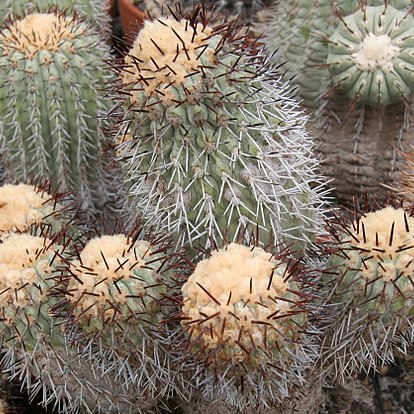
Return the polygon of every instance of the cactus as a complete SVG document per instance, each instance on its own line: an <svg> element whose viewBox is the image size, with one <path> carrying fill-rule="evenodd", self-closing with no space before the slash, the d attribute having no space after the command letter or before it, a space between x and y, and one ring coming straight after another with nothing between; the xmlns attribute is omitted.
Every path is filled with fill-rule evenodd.
<svg viewBox="0 0 414 414"><path fill-rule="evenodd" d="M24 184L4 184L0 189L0 240L7 238L10 234L15 232L35 234L40 235L47 228L49 233L56 234L67 226L72 219L71 214L73 213L68 205L65 206L61 203L65 202L65 194L59 193L52 195L48 193L53 193L48 185L35 186Z"/></svg>
<svg viewBox="0 0 414 414"><path fill-rule="evenodd" d="M96 355L105 361L108 355L119 355L120 361L111 363L112 368L128 387L137 407L156 405L161 398L170 394L177 384L182 384L182 377L171 365L171 360L165 349L165 342L168 336L163 321L170 312L170 306L164 306L165 296L173 295L177 285L175 273L185 265L178 253L169 254L170 247L165 238L148 235L148 240L138 239L141 235L142 230L128 236L120 234L95 237L88 242L77 258L70 261L62 274L68 277L66 292L67 303L64 307L71 337L76 341L80 338L88 342Z"/></svg>
<svg viewBox="0 0 414 414"><path fill-rule="evenodd" d="M279 82L279 75L268 65L264 57L242 47L245 38L237 40L232 26L212 28L202 9L198 8L188 20L169 17L146 22L125 59L122 93L127 98L123 129L120 134L124 142L119 147L129 189L130 203L146 224L176 237L180 246L207 248L236 240L238 235L248 227L260 230L262 243L277 244L281 238L301 241L297 248L307 246L321 222L325 202L323 180L317 173L318 162L312 154L313 142L305 128L306 117L297 109L297 102L290 97L290 85Z"/></svg>
<svg viewBox="0 0 414 414"><path fill-rule="evenodd" d="M13 20L25 15L35 13L47 13L53 8L57 8L62 11L69 13L76 12L90 22L94 22L98 30L109 35L110 29L110 24L109 9L110 5L109 0L29 0L3 0L0 5L0 26L9 20Z"/></svg>
<svg viewBox="0 0 414 414"><path fill-rule="evenodd" d="M212 400L219 398L241 410L258 406L269 407L282 401L293 387L301 383L303 373L315 355L311 340L307 334L311 331L309 320L310 312L309 300L311 295L303 291L303 284L306 280L309 288L310 274L305 278L297 263L289 262L258 247L233 243L217 251L213 251L210 257L199 262L193 273L182 286L182 324L187 336L180 349L189 350L200 368L194 376L199 381L200 393ZM184 360L190 358L185 355Z"/></svg>
<svg viewBox="0 0 414 414"><path fill-rule="evenodd" d="M102 211L105 206L111 203L114 190L110 185L110 177L108 154L108 141L103 132L109 123L102 118L112 105L102 88L113 78L109 70L105 70L105 59L109 57L109 50L100 40L99 36L89 32L86 24L61 14L31 14L11 23L0 32L0 144L5 180L23 182L29 180L40 181L46 178L56 182L64 190L72 190L92 215Z"/></svg>
<svg viewBox="0 0 414 414"><path fill-rule="evenodd" d="M413 238L414 220L412 212L390 206L362 214L359 209L349 219L339 218L333 233L337 246L330 260L331 272L324 274L330 310L330 318L324 340L323 367L329 376L343 380L363 370L367 372L380 369L383 365L394 361L394 355L397 350L406 353L408 347L414 340L413 332L414 288L413 274L414 266Z"/></svg>
<svg viewBox="0 0 414 414"><path fill-rule="evenodd" d="M286 78L295 78L299 86L298 91L304 105L312 114L310 128L319 140L318 150L325 159L322 165L327 176L334 177L335 195L341 201L351 201L353 196L367 191L385 196L383 184L392 185L401 157L397 149L402 149L409 141L411 94L413 87L412 69L414 62L412 58L414 36L411 2L402 0L391 1L375 0L363 2L344 0L335 2L302 0L292 2L282 1L277 3L274 10L265 12L270 19L256 28L264 33L263 40L270 52L278 50L274 58L279 62L286 62Z"/></svg>

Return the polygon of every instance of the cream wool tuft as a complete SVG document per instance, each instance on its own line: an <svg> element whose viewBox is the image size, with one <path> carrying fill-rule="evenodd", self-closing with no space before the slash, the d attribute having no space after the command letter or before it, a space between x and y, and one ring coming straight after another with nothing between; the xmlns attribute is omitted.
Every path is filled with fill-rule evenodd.
<svg viewBox="0 0 414 414"><path fill-rule="evenodd" d="M39 210L51 197L49 194L37 191L35 186L23 184L14 185L7 184L0 187L0 239L9 232L26 230L31 225L37 223L41 223L43 219L43 215Z"/></svg>
<svg viewBox="0 0 414 414"><path fill-rule="evenodd" d="M124 304L128 302L128 297L137 297L147 295L147 281L142 278L136 276L136 272L146 264L143 257L150 254L150 245L145 240L133 245L132 240L123 234L98 237L91 240L80 254L80 259L71 263L71 271L74 276L69 287L71 294L67 297L76 304L75 313L83 313L89 316L97 316L108 303L119 303ZM106 313L112 313L114 310L107 308Z"/></svg>
<svg viewBox="0 0 414 414"><path fill-rule="evenodd" d="M8 44L10 49L20 50L26 54L29 58L33 58L39 50L57 51L61 47L61 43L67 40L72 40L76 36L81 34L78 28L76 33L76 27L73 19L68 18L50 13L36 13L28 15L24 18L13 23L8 34Z"/></svg>
<svg viewBox="0 0 414 414"><path fill-rule="evenodd" d="M12 234L0 244L0 273L2 276L0 279L0 290L2 293L2 307L7 303L17 306L26 306L31 301L29 289L20 289L25 285L32 285L38 282L39 274L45 275L52 274L50 260L53 256L56 248L49 240L42 237L37 237L25 234Z"/></svg>
<svg viewBox="0 0 414 414"><path fill-rule="evenodd" d="M197 70L200 64L197 58L201 51L205 48L204 56L208 56L212 65L215 60L214 49L208 49L211 32L211 28L203 28L202 24L197 25L196 32L189 28L186 20L178 21L171 18L160 18L154 22L146 20L144 27L140 31L129 53L124 59L130 70L124 72L123 79L124 84L134 83L142 76L145 80L144 90L147 96L155 95L164 102L169 102L174 96L168 93L167 89L160 94L160 85L165 85L170 83L183 84L186 80L186 76ZM131 102L135 102L136 93L132 92ZM134 66L135 61L141 62ZM197 90L197 85L192 86Z"/></svg>

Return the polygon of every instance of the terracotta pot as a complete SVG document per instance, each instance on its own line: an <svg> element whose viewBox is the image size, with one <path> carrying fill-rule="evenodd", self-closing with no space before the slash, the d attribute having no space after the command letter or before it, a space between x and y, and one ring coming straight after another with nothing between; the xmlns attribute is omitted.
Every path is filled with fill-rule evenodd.
<svg viewBox="0 0 414 414"><path fill-rule="evenodd" d="M115 15L115 10L116 0L110 0L109 3L110 4L109 8L109 12L110 16L114 17Z"/></svg>
<svg viewBox="0 0 414 414"><path fill-rule="evenodd" d="M135 38L139 30L143 23L144 18L146 17L145 13L132 3L132 0L118 0L118 4L119 12L121 23L122 30L126 41L131 44Z"/></svg>

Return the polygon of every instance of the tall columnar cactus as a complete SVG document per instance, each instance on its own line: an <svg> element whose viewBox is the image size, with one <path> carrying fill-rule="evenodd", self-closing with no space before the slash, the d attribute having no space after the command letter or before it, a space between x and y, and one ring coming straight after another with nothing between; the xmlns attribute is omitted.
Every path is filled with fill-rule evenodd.
<svg viewBox="0 0 414 414"><path fill-rule="evenodd" d="M393 361L395 350L406 352L408 347L414 340L413 318L414 304L414 282L413 278L414 264L414 218L411 211L390 206L360 215L360 210L354 213L350 219L339 219L334 234L336 248L330 260L330 272L324 276L329 299L330 315L324 342L324 348L322 358L324 370L331 376L345 379L361 371L377 370L385 364Z"/></svg>
<svg viewBox="0 0 414 414"><path fill-rule="evenodd" d="M310 286L310 273L305 277L303 271L293 264L258 247L250 247L233 243L217 251L213 251L211 257L198 263L193 273L182 286L182 325L187 334L181 349L188 350L199 368L194 380L199 380L200 394L213 400L218 398L242 410L258 406L265 407L282 401L293 387L301 382L303 373L314 356L310 336L309 307L310 291L306 294L303 288L304 281ZM189 356L184 354L184 360L188 361Z"/></svg>
<svg viewBox="0 0 414 414"><path fill-rule="evenodd" d="M48 185L35 186L24 184L4 184L0 189L0 240L4 239L12 233L19 232L39 235L46 230L50 233L55 234L66 228L75 213L69 207L62 204L65 200L65 194L59 193L53 195L49 194L50 189Z"/></svg>
<svg viewBox="0 0 414 414"><path fill-rule="evenodd" d="M123 144L119 147L124 163L131 202L138 215L150 226L175 235L180 245L208 247L222 244L223 240L232 241L249 226L255 231L257 226L263 241L273 244L283 239L300 241L303 248L312 238L320 224L324 202L322 179L317 173L318 162L313 156L313 141L305 129L306 118L298 109L297 102L290 97L290 85L279 82L279 76L263 57L241 46L245 39L238 39L232 26L212 28L202 9L197 8L193 16L186 20L179 17L164 18L146 22L125 59L122 93L127 96Z"/></svg>
<svg viewBox="0 0 414 414"><path fill-rule="evenodd" d="M0 25L2 25L9 19L15 19L31 13L44 13L48 12L53 8L70 13L76 12L81 16L90 22L96 24L96 30L109 33L110 29L110 21L109 10L110 4L109 0L5 0L0 3Z"/></svg>
<svg viewBox="0 0 414 414"><path fill-rule="evenodd" d="M304 104L312 113L311 128L320 140L318 148L324 157L324 173L333 177L337 195L341 200L351 200L353 195L365 190L385 193L382 183L391 184L395 177L394 173L400 161L400 155L396 148L402 148L411 141L410 128L411 95L414 84L413 72L414 22L410 0L391 1L375 0L363 2L351 0L341 0L334 3L327 0L317 1L300 0L275 2L275 10L266 14L273 17L257 29L264 32L263 40L270 51L280 50L274 57L281 62L286 61L286 77L294 76L299 85L299 92Z"/></svg>
<svg viewBox="0 0 414 414"><path fill-rule="evenodd" d="M91 213L101 211L110 200L114 188L109 185L109 165L107 150L108 141L103 132L109 123L101 118L112 106L111 100L105 96L104 87L113 77L110 71L105 68L105 61L109 56L109 49L101 41L99 36L89 32L87 24L62 14L37 14L27 16L10 24L0 32L0 146L5 180L25 182L29 179L39 181L47 178L57 182L62 190L71 189Z"/></svg>

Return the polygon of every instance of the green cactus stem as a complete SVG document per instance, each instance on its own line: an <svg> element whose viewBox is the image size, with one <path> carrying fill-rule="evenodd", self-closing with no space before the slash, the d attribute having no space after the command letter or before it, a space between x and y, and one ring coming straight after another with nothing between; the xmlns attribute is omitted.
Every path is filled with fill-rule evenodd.
<svg viewBox="0 0 414 414"><path fill-rule="evenodd" d="M102 211L112 201L114 189L110 184L110 175L114 173L109 165L108 141L104 132L109 123L102 118L112 106L111 100L105 96L104 86L114 78L105 67L105 59L109 57L109 50L96 34L90 33L87 24L61 14L50 13L29 15L6 26L0 33L0 144L5 180L11 182L37 182L48 179L59 185L62 190L72 190L75 196L92 215Z"/></svg>
<svg viewBox="0 0 414 414"><path fill-rule="evenodd" d="M283 400L295 386L303 382L302 374L315 355L309 333L312 329L309 320L310 309L308 296L301 290L305 279L297 265L254 246L249 247L233 243L217 251L213 251L210 257L199 262L193 273L182 286L182 303L181 323L187 335L182 349L189 350L198 367L199 393L211 400L220 399L241 410L257 406L268 407Z"/></svg>
<svg viewBox="0 0 414 414"><path fill-rule="evenodd" d="M396 208L391 205L380 209L375 209L364 214L355 211L349 219L339 218L333 236L337 243L328 266L333 271L324 275L331 315L324 341L324 348L322 358L324 369L329 376L344 380L362 371L367 372L380 369L384 364L393 362L395 351L407 352L407 348L413 341L414 282L413 278L414 264L414 246L413 242L414 220L411 211L406 211L402 208Z"/></svg>
<svg viewBox="0 0 414 414"><path fill-rule="evenodd" d="M123 128L119 138L123 143L118 147L124 166L131 204L138 215L149 226L173 235L181 246L207 248L222 245L223 240L234 241L248 227L260 231L262 243L277 244L283 240L298 240L298 249L307 247L320 225L326 201L324 180L317 172L318 162L313 155L313 141L305 129L306 118L298 109L298 103L290 97L290 85L279 82L279 75L267 63L264 57L242 47L244 39L237 40L233 26L212 28L202 9L197 8L190 20L169 17L146 22L125 59L122 94L127 97Z"/></svg>

